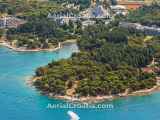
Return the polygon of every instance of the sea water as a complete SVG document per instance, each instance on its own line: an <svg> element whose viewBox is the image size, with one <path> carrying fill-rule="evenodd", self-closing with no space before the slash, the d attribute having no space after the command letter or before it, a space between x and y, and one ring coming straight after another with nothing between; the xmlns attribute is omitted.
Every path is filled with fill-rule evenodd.
<svg viewBox="0 0 160 120"><path fill-rule="evenodd" d="M160 120L160 93L158 92L151 95L146 96L142 96L123 98L115 100L108 102L104 102L100 104L109 104L113 105L113 108L105 109L75 109L67 108L51 109L47 108L48 104L64 104L67 102L60 100L52 99L40 94L39 91L32 87L27 84L27 80L34 75L35 68L45 65L50 62L54 60L64 59L70 57L73 52L77 52L78 48L75 44L65 46L65 47L60 50L53 52L15 52L11 50L4 47L0 47L0 120L68 120L70 119L66 111L72 111L78 114L81 120Z"/></svg>

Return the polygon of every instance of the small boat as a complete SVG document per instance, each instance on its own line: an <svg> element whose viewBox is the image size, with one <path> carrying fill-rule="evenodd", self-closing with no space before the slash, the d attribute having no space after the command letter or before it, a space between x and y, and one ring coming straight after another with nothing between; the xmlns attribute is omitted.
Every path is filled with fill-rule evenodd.
<svg viewBox="0 0 160 120"><path fill-rule="evenodd" d="M66 113L70 116L70 120L79 120L80 118L77 114L71 111L69 111Z"/></svg>

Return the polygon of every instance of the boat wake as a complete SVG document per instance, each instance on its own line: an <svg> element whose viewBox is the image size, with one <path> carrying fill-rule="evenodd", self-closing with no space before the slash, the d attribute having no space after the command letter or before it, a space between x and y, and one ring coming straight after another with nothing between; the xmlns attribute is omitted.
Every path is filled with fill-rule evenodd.
<svg viewBox="0 0 160 120"><path fill-rule="evenodd" d="M70 120L79 120L80 118L77 114L71 111L69 111L66 113L70 116Z"/></svg>

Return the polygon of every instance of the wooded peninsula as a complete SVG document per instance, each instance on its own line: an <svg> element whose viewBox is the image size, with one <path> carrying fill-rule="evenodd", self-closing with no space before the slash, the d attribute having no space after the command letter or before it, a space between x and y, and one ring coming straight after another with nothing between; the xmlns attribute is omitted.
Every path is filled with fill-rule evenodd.
<svg viewBox="0 0 160 120"><path fill-rule="evenodd" d="M153 36L147 35L135 29L126 28L122 28L118 25L120 21L132 21L131 15L134 18L138 13L142 17L136 18L138 23L140 21L144 22L142 18L148 17L148 22L144 25L152 23L153 24L159 25L158 21L152 20L152 15L155 14L158 20L159 14L157 11L160 11L160 6L156 4L151 5L153 6L147 6L147 10L145 7L131 13L125 18L117 15L116 19L109 24L105 26L103 22L100 22L95 25L86 27L82 32L80 37L78 40L79 53L74 53L71 58L49 63L47 66L41 67L36 70L36 80L33 84L44 93L53 97L56 96L68 96L72 98L78 98L75 100L82 98L104 96L118 95L122 93L130 94L136 91L142 90L146 90L151 89L157 85L157 78L159 74L159 58L160 48L159 44L160 36ZM155 6L153 11L148 12L148 9L154 8L152 7Z"/></svg>
<svg viewBox="0 0 160 120"><path fill-rule="evenodd" d="M118 14L111 16L107 16L107 20L101 19L91 18L85 21L81 20L73 22L73 20L65 21L56 21L50 18L53 15L64 13L69 13L80 14L84 9L94 10L94 8L89 8L90 4L90 0L81 0L75 3L71 0L54 0L44 1L30 0L32 1L24 0L11 1L9 0L0 0L0 12L2 17L5 16L0 30L0 36L2 41L16 48L22 48L26 50L58 48L59 43L69 40L76 40L80 51L77 53L73 53L71 57L67 59L63 59L59 61L54 61L45 66L40 67L36 70L33 83L35 87L43 93L53 97L61 97L65 99L66 97L78 99L90 97L116 96L120 94L128 95L141 90L149 90L159 85L160 65L160 36L159 32L160 22L160 6L157 2L150 5L145 5L137 10L131 11L126 15ZM107 8L105 12L112 14L107 3L106 6ZM138 24L139 30L131 23ZM7 19L13 20L15 22L8 23ZM119 24L123 21L123 27ZM15 23L13 27L11 23ZM73 3L75 6L71 7Z"/></svg>

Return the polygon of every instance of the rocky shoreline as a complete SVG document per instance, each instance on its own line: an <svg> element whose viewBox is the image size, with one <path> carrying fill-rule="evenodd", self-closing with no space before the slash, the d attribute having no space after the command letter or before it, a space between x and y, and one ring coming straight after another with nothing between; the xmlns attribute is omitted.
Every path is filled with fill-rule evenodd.
<svg viewBox="0 0 160 120"><path fill-rule="evenodd" d="M132 92L130 93L127 89L124 93L120 93L115 95L97 96L93 97L94 96L82 97L75 97L64 95L65 96L57 95L53 95L52 93L42 92L41 90L41 93L49 97L50 98L64 100L71 102L89 103L97 103L107 101L109 101L120 98L124 98L132 96L142 96L149 95L155 92L160 91L160 82L158 79L157 83L158 84L153 87L149 89L145 89ZM33 83L37 80L41 78L39 77L33 77L33 78L27 81L27 83L31 86L33 86Z"/></svg>
<svg viewBox="0 0 160 120"><path fill-rule="evenodd" d="M150 89L146 89L137 91L130 93L125 94L127 93L121 93L116 95L100 96L93 97L89 96L87 97L83 97L77 98L69 96L53 96L51 93L47 94L46 95L51 98L54 98L64 100L76 102L80 102L84 103L82 102L93 103L97 103L107 101L109 101L120 98L124 98L132 96L143 96L148 95L154 93L152 92L160 91L160 85L157 85Z"/></svg>

